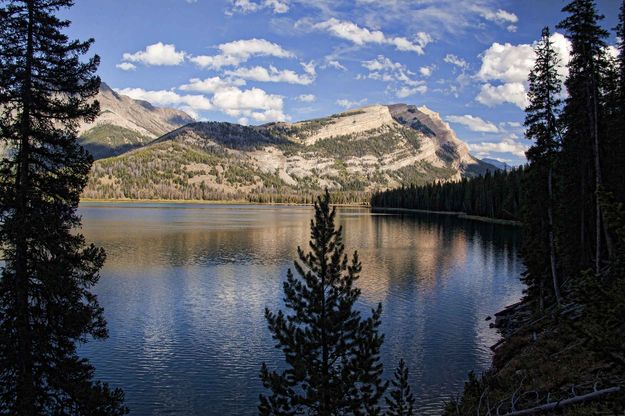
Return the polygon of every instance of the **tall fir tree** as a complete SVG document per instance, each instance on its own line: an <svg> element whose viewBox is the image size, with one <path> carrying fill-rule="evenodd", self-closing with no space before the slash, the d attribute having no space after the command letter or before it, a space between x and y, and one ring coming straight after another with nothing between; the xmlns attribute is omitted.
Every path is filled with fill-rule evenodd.
<svg viewBox="0 0 625 416"><path fill-rule="evenodd" d="M563 115L564 122L567 128L563 135L561 165L563 182L561 212L564 224L562 241L568 242L565 246L567 274L574 275L581 269L592 266L597 272L601 269L604 239L609 237L605 232L605 223L602 219L599 194L603 184L601 155L605 146L601 89L603 74L607 65L605 58L607 32L598 24L604 17L597 13L594 0L574 0L562 9L569 15L557 26L565 30L572 46L569 73L566 84L569 95L566 100Z"/></svg>
<svg viewBox="0 0 625 416"><path fill-rule="evenodd" d="M384 338L378 331L382 309L380 303L369 318L363 319L354 306L361 293L355 285L361 271L361 264L355 251L350 263L344 252L342 229L335 226L336 210L330 208L330 197L327 191L325 195L318 198L315 204L315 216L311 223L310 251L306 253L298 247L299 261L293 262L298 278L289 270L284 284L285 306L291 313L274 313L267 309L265 313L269 328L279 348L283 351L287 369L281 372L270 371L263 362L260 374L264 387L271 390L271 395L260 395L259 414L264 415L292 415L305 413L325 416L345 414L364 415L377 415L381 412L379 404L387 385L381 379L383 369L380 359L380 348Z"/></svg>
<svg viewBox="0 0 625 416"><path fill-rule="evenodd" d="M93 120L100 110L97 103L87 101L98 92L100 81L94 74L99 62L97 55L84 61L80 58L87 52L93 41L70 40L63 32L70 22L57 18L56 13L72 5L72 0L0 0L0 138L10 149L0 163L0 246L5 261L0 274L0 414L23 415L119 415L128 412L123 405L123 392L93 381L94 367L76 354L76 343L92 338L105 338L107 332L101 309L90 289L97 281L105 256L103 250L85 243L84 237L74 231L81 222L76 212L81 192L86 183L92 160L76 142L77 123L82 120Z"/></svg>
<svg viewBox="0 0 625 416"><path fill-rule="evenodd" d="M558 274L554 216L555 196L554 185L554 171L561 145L558 115L561 104L561 82L558 74L559 62L548 28L544 28L541 37L535 48L536 58L534 66L529 76L528 106L525 110L526 138L535 142L525 154L530 165L525 182L525 191L531 202L525 205L523 220L525 225L526 241L524 251L524 258L527 268L525 279L530 296L538 296L542 308L545 289L545 276L551 276L553 294L558 304L561 298Z"/></svg>
<svg viewBox="0 0 625 416"><path fill-rule="evenodd" d="M408 380L409 371L403 359L400 359L399 364L394 373L394 378L391 382L389 397L384 398L388 407L385 414L389 416L414 416L414 410L415 400L410 387Z"/></svg>
<svg viewBox="0 0 625 416"><path fill-rule="evenodd" d="M608 124L606 149L603 156L606 160L606 190L611 193L617 202L625 203L625 165L625 0L620 6L619 22L615 29L616 34L618 55L611 62L606 74L607 82L605 88L607 97L606 101Z"/></svg>

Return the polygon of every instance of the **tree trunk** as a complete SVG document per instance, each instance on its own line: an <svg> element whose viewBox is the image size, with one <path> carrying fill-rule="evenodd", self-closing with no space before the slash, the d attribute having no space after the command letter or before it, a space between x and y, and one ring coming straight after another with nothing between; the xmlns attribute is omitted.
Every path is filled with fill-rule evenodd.
<svg viewBox="0 0 625 416"><path fill-rule="evenodd" d="M33 363L32 350L32 337L30 325L29 296L28 247L25 233L18 232L15 237L15 299L17 312L16 323L16 329L18 352L18 373L16 379L16 410L18 415L26 416L35 415L34 404L35 400L34 393ZM30 112L31 114L32 63L34 52L33 33L34 6L33 1L28 1L28 19L27 52L24 84L22 93L23 109L21 116L20 139L19 150L17 156L18 165L16 175L16 224L28 224L28 209L30 142L31 131Z"/></svg>
<svg viewBox="0 0 625 416"><path fill-rule="evenodd" d="M557 274L557 267L555 243L554 232L553 209L553 170L552 166L549 166L548 177L548 219L550 255L550 261L552 278L555 296L558 306L561 302L561 298Z"/></svg>
<svg viewBox="0 0 625 416"><path fill-rule="evenodd" d="M599 154L597 108L595 85L595 78L594 73L591 76L588 94L588 100L590 123L590 127L593 144L595 176L594 180L595 184L595 273L600 274L601 258L601 244L602 240L601 223L601 208L599 200L599 191L601 183L600 176L600 158Z"/></svg>

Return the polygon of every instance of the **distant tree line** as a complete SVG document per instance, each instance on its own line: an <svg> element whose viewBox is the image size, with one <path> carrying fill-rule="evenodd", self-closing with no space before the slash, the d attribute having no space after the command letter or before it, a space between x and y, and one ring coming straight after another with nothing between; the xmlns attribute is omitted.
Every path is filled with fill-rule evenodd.
<svg viewBox="0 0 625 416"><path fill-rule="evenodd" d="M508 171L498 170L494 172L488 172L484 175L472 178L464 178L460 181L443 183L433 183L421 186L412 185L380 192L373 194L371 198L371 206L381 208L396 208L437 211L461 212L466 214L506 220L519 220L521 216L521 208L524 196L523 187L523 181L527 170L524 166Z"/></svg>

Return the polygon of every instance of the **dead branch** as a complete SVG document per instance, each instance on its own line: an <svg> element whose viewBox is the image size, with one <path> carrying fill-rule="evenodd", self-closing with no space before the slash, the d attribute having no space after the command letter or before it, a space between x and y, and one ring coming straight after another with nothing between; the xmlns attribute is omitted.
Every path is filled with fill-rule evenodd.
<svg viewBox="0 0 625 416"><path fill-rule="evenodd" d="M590 393L583 395L573 397L559 401L545 404L536 407L507 413L501 416L514 416L531 415L542 412L552 410L566 406L592 400L605 395L618 392L621 390L620 385L608 388L594 391Z"/></svg>

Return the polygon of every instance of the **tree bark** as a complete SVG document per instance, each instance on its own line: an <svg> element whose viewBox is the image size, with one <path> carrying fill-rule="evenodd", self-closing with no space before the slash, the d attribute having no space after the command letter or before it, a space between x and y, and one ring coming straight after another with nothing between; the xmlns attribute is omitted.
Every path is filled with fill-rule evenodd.
<svg viewBox="0 0 625 416"><path fill-rule="evenodd" d="M561 302L561 297L558 280L556 255L554 231L553 210L553 170L552 166L549 166L548 177L548 219L550 255L550 262L553 286L558 306Z"/></svg>

